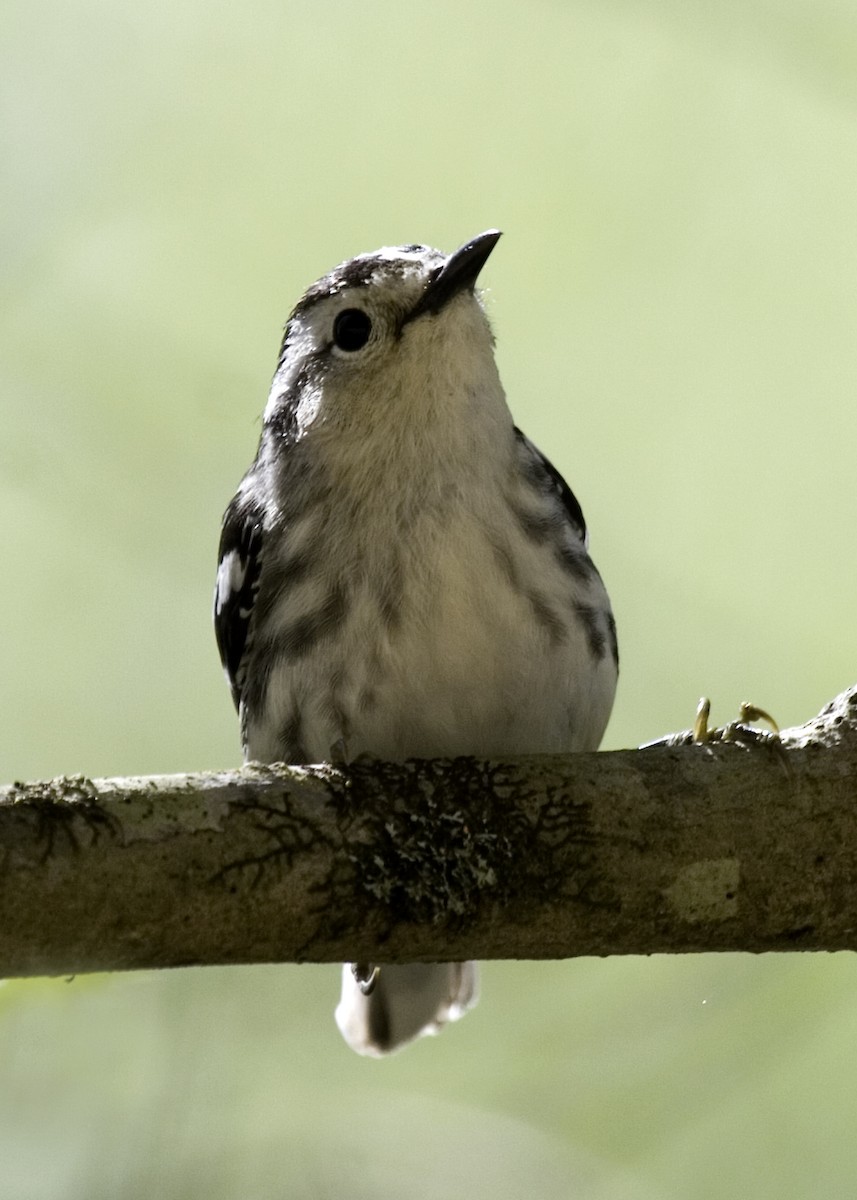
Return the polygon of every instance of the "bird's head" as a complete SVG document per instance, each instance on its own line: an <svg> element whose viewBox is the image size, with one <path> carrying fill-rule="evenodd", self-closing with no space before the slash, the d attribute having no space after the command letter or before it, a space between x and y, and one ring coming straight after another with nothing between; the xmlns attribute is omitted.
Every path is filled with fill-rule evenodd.
<svg viewBox="0 0 857 1200"><path fill-rule="evenodd" d="M488 391L502 393L493 358L493 336L475 285L480 271L501 235L493 229L474 237L450 255L419 245L384 249L346 261L312 285L296 305L288 321L264 421L297 441L311 431L389 433L406 426L413 431L451 419L465 419L464 409Z"/></svg>

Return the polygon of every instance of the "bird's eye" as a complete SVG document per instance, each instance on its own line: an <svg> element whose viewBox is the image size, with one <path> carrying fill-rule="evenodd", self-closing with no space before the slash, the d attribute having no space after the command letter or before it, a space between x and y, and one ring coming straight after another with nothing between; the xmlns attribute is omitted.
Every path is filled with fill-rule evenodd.
<svg viewBox="0 0 857 1200"><path fill-rule="evenodd" d="M336 347L344 351L353 352L362 348L368 342L372 329L372 323L370 317L362 310L354 308L344 310L338 313L334 321L333 332L333 340Z"/></svg>

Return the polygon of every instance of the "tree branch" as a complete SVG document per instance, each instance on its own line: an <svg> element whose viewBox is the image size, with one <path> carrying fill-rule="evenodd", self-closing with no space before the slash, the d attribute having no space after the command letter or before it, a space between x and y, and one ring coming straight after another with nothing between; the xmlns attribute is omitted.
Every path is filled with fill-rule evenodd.
<svg viewBox="0 0 857 1200"><path fill-rule="evenodd" d="M305 767L251 766L234 772L108 780L68 777L0 788L0 977L196 964L337 960L402 961L472 958L557 958L581 955L728 950L857 949L857 686L836 699L814 720L760 746L661 744L639 750L490 762L468 759Z"/></svg>

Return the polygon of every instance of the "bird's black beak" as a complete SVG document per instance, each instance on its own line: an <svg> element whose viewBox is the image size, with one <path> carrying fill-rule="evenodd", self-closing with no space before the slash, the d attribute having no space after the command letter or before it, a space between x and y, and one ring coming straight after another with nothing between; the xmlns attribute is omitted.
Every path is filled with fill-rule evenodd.
<svg viewBox="0 0 857 1200"><path fill-rule="evenodd" d="M406 322L427 314L437 314L453 297L466 288L472 289L481 270L501 235L499 230L488 230L468 241L447 257L444 263L432 274L422 295L407 317Z"/></svg>

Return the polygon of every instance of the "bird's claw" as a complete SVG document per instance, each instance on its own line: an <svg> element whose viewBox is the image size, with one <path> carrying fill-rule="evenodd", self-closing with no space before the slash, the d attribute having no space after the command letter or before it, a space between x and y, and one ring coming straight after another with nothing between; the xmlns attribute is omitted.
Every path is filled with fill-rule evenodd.
<svg viewBox="0 0 857 1200"><path fill-rule="evenodd" d="M738 718L721 727L709 728L710 700L706 697L702 697L699 702L692 730L692 739L694 743L702 744L721 743L734 743L742 745L754 745L779 743L779 728L773 717L765 710L747 701L741 702ZM771 731L754 729L751 722L766 721L771 727Z"/></svg>
<svg viewBox="0 0 857 1200"><path fill-rule="evenodd" d="M769 724L774 735L779 736L780 730L778 724L770 714L765 710L749 702L745 701L740 704L738 723L743 724L760 721L765 721Z"/></svg>
<svg viewBox="0 0 857 1200"><path fill-rule="evenodd" d="M668 735L645 744L641 749L655 746L708 745L727 743L741 745L745 747L763 745L781 747L778 724L763 708L746 701L740 705L738 717L724 726L711 728L709 724L710 700L704 696L699 702L692 729ZM771 731L752 728L751 722L766 721L771 727Z"/></svg>
<svg viewBox="0 0 857 1200"><path fill-rule="evenodd" d="M355 981L363 995L369 996L375 988L380 972L380 967L367 963L353 963L351 968Z"/></svg>

